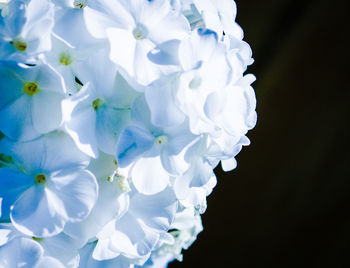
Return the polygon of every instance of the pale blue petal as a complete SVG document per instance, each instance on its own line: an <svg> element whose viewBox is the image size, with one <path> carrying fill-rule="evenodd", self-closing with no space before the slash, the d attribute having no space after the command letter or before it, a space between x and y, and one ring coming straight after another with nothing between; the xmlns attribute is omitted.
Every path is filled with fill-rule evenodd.
<svg viewBox="0 0 350 268"><path fill-rule="evenodd" d="M63 95L58 94L54 92L43 91L39 91L33 98L33 103L32 110L33 114L32 118L34 127L39 133L46 133L50 132L59 128L63 122L62 110L62 106L61 104L63 99Z"/></svg>
<svg viewBox="0 0 350 268"><path fill-rule="evenodd" d="M0 110L0 131L4 133L8 137L14 140L21 141L31 140L41 135L34 127L32 121L32 107L33 105L31 97L28 95L22 95L21 97L11 103L8 104Z"/></svg>
<svg viewBox="0 0 350 268"><path fill-rule="evenodd" d="M84 244L91 238L96 236L99 231L110 221L117 217L121 217L128 210L129 204L129 195L125 192L123 193L120 189L118 185L118 180L116 177L113 181L109 181L105 178L103 181L99 180L99 194L98 199L93 209L88 217L84 221L76 223L68 223L65 227L65 232L76 239L84 241Z"/></svg>
<svg viewBox="0 0 350 268"><path fill-rule="evenodd" d="M83 247L80 251L80 267L89 268L117 268L115 267L122 268L130 268L130 260L123 257L118 257L114 259L101 261L96 261L98 260L93 259L92 255L95 248L96 243L90 243Z"/></svg>
<svg viewBox="0 0 350 268"><path fill-rule="evenodd" d="M217 34L214 32L207 29L200 28L194 31L190 37L182 41L179 48L179 56L181 64L184 70L189 70L195 68L200 62L208 60L211 56L213 52L217 45Z"/></svg>
<svg viewBox="0 0 350 268"><path fill-rule="evenodd" d="M32 268L37 266L35 266L43 254L43 249L38 243L31 239L22 237L14 239L9 242L4 246L0 247L0 267L13 268L11 267Z"/></svg>
<svg viewBox="0 0 350 268"><path fill-rule="evenodd" d="M45 256L41 258L38 263L34 268L65 268L65 267L61 262L54 258L49 256Z"/></svg>
<svg viewBox="0 0 350 268"><path fill-rule="evenodd" d="M149 30L150 34L149 38L156 43L159 43L174 39L178 39L180 40L187 36L190 32L190 26L186 18L179 12L168 12L168 14L161 19L156 25L152 25ZM155 17L159 17L158 13ZM144 23L148 24L147 22Z"/></svg>
<svg viewBox="0 0 350 268"><path fill-rule="evenodd" d="M113 92L113 96L111 96L111 102L113 106L124 108L131 108L131 106L134 101L140 93L136 91L135 90L126 80L122 75L118 72L116 76L115 77Z"/></svg>
<svg viewBox="0 0 350 268"><path fill-rule="evenodd" d="M23 0L19 0L17 1L10 1L9 4L9 9L14 10L16 10L16 12L11 12L10 17L9 15L6 19L6 28L7 32L11 37L15 37L19 35L21 32L27 20L27 18L25 15L26 10L25 7L25 1Z"/></svg>
<svg viewBox="0 0 350 268"><path fill-rule="evenodd" d="M42 138L37 139L32 141L24 142L16 142L11 140L7 138L5 138L0 141L0 151L5 154L12 157L17 166L24 169L24 172L27 172L28 175L33 173L40 172L42 163L43 163L45 156L45 145Z"/></svg>
<svg viewBox="0 0 350 268"><path fill-rule="evenodd" d="M190 187L201 187L207 184L210 179L214 174L213 171L213 167L206 161L202 158L198 158L198 160L193 163L192 170L193 171L192 178L190 185Z"/></svg>
<svg viewBox="0 0 350 268"><path fill-rule="evenodd" d="M133 167L131 173L132 180L137 190L141 193L149 195L158 193L165 189L169 183L170 174L163 168L160 157L156 155L155 157L143 157L138 160Z"/></svg>
<svg viewBox="0 0 350 268"><path fill-rule="evenodd" d="M0 109L7 104L15 100L20 97L23 93L23 82L21 81L16 73L16 70L10 70L13 68L8 68L8 65L15 65L5 62L0 62L0 81L2 81L0 85L0 92L1 96L0 101Z"/></svg>
<svg viewBox="0 0 350 268"><path fill-rule="evenodd" d="M154 125L161 127L166 127L178 125L182 123L185 119L185 115L181 112L177 106L176 106L173 94L174 90L172 89L177 89L178 85L178 81L175 74L175 76L167 76L158 80L153 83L146 89L145 93L145 97L151 112L151 120Z"/></svg>
<svg viewBox="0 0 350 268"><path fill-rule="evenodd" d="M231 158L226 160L221 160L221 164L223 171L227 172L230 171L231 171L237 167L237 160L236 162L235 158Z"/></svg>
<svg viewBox="0 0 350 268"><path fill-rule="evenodd" d="M168 230L174 218L176 212L177 206L176 198L172 188L168 187L163 191L154 195L148 195L136 194L133 198L129 210L142 219L145 224L150 227L159 230Z"/></svg>
<svg viewBox="0 0 350 268"><path fill-rule="evenodd" d="M174 40L169 40L159 44L152 50L147 54L148 58L153 62L160 65L179 65L178 48L179 50L180 41L176 39L172 39Z"/></svg>
<svg viewBox="0 0 350 268"><path fill-rule="evenodd" d="M78 109L72 113L72 118L66 123L66 127L67 131L73 139L76 145L81 151L90 156L95 158L98 157L98 152L96 134L96 113L91 106L87 107L82 107L82 109ZM85 106L81 101L76 108L80 106Z"/></svg>
<svg viewBox="0 0 350 268"><path fill-rule="evenodd" d="M96 133L97 143L100 150L108 154L112 154L112 155L116 153L116 146L118 138L122 130L129 124L130 120L130 110L126 109L120 109L112 107L105 106L100 108L95 112L97 113L96 118Z"/></svg>
<svg viewBox="0 0 350 268"><path fill-rule="evenodd" d="M63 232L53 237L44 239L40 243L43 248L44 248L46 256L50 256L55 258L58 260L68 268L74 268L78 266L79 262L79 258L78 249L84 246L80 241L72 238ZM51 268L51 266L46 266L47 268Z"/></svg>
<svg viewBox="0 0 350 268"><path fill-rule="evenodd" d="M154 48L155 44L147 39L142 39L144 40L139 40L136 44L134 52L134 60L133 62L134 74L136 81L143 85L147 85L159 78L162 74L161 71L160 66L155 64L148 59L147 54Z"/></svg>
<svg viewBox="0 0 350 268"><path fill-rule="evenodd" d="M147 103L144 95L142 95L135 99L135 100L132 106L131 113L131 118L133 123L152 132L156 132L156 128L151 124L151 115L150 110Z"/></svg>
<svg viewBox="0 0 350 268"><path fill-rule="evenodd" d="M32 187L22 194L15 204L11 212L11 220L14 226L21 232L29 236L44 237L54 236L63 230L66 219L65 215L61 212L63 204L54 193L44 187L39 186L35 187Z"/></svg>
<svg viewBox="0 0 350 268"><path fill-rule="evenodd" d="M64 216L67 217L67 221L76 222L83 220L89 215L96 202L98 195L98 185L95 177L91 172L84 170L72 171L74 170L69 170L54 175L48 183L47 188L55 194L60 201L59 208L55 207L61 211L56 211L59 215L64 209Z"/></svg>
<svg viewBox="0 0 350 268"><path fill-rule="evenodd" d="M146 130L136 127L131 126L125 129L121 134L118 141L117 148L117 161L119 166L124 167L128 165L133 162L136 158L140 157L143 153L151 149L154 143L154 137Z"/></svg>
<svg viewBox="0 0 350 268"><path fill-rule="evenodd" d="M34 184L33 178L21 172L12 169L6 168L0 168L0 197L2 198L1 211L0 216L1 214L1 219L9 219L10 212L10 208L21 194Z"/></svg>
<svg viewBox="0 0 350 268"><path fill-rule="evenodd" d="M133 36L131 31L120 29L115 28L107 29L107 33L111 47L110 56L111 60L121 67L132 77L135 75L134 71L135 51L136 45L136 41Z"/></svg>
<svg viewBox="0 0 350 268"><path fill-rule="evenodd" d="M161 161L163 166L170 174L175 175L181 175L190 168L190 163L185 160L185 156L186 150L184 150L178 154L177 155L171 154L166 150L162 150L160 157L161 157Z"/></svg>
<svg viewBox="0 0 350 268"><path fill-rule="evenodd" d="M142 256L146 255L152 251L156 244L159 238L159 233L155 230L148 227L140 220L130 215L127 215L122 218L116 222L116 226L117 232L115 233L116 237L115 238L119 237L122 238L124 233L125 236L123 240L127 238L133 247L132 247L128 253L122 242L117 239L112 238L111 242L115 250L118 250L123 253L132 255L137 254L135 257Z"/></svg>
<svg viewBox="0 0 350 268"><path fill-rule="evenodd" d="M39 89L46 91L50 91L55 92L62 95L63 97L66 92L66 90L62 76L55 70L49 65L44 64L46 65L39 65L32 68L38 70L37 77L36 75L35 81L38 83Z"/></svg>
<svg viewBox="0 0 350 268"><path fill-rule="evenodd" d="M53 132L43 137L43 141L45 145L45 159L41 166L45 170L50 172L72 168L76 168L85 167L89 164L90 158L79 150L78 150L70 136L69 136L63 132Z"/></svg>
<svg viewBox="0 0 350 268"><path fill-rule="evenodd" d="M74 8L67 9L62 9L56 13L56 19L54 28L53 32L69 43L73 46L78 48L83 46L85 48L90 45L96 43L96 39L92 37L88 30L85 22L83 10L78 9ZM70 25L68 30L67 25Z"/></svg>

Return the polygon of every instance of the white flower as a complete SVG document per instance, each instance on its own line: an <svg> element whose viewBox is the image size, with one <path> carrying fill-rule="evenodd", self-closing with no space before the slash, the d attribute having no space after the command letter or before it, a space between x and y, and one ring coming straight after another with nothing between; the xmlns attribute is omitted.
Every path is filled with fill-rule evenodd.
<svg viewBox="0 0 350 268"><path fill-rule="evenodd" d="M74 147L74 142L64 133L52 133L34 141L23 143L16 143L3 139L0 144L1 151L11 154L12 160L9 166L0 169L0 194L4 199L6 206L3 206L2 218L8 219L8 212L12 223L17 229L25 234L41 238L55 235L61 232L67 222L76 222L85 219L91 211L96 201L98 193L98 185L93 174L83 169L90 160Z"/></svg>
<svg viewBox="0 0 350 268"><path fill-rule="evenodd" d="M63 83L62 77L48 65L42 64L32 67L14 62L8 61L0 61L0 80L2 81L0 85L0 130L8 137L15 140L27 141L38 137L43 134L50 132L59 128L63 122L62 101L65 97L66 90Z"/></svg>
<svg viewBox="0 0 350 268"><path fill-rule="evenodd" d="M174 39L182 39L189 33L189 26L185 18L179 12L175 12L167 1L160 0L146 1L133 0L129 1L124 0L103 1L96 1L102 3L106 6L103 12L107 15L103 16L100 12L91 12L91 17L93 21L87 23L92 34L97 37L105 37L107 34L111 47L110 57L118 65L131 77L141 84L146 85L160 77L162 73L161 68L148 60L147 55L157 44Z"/></svg>
<svg viewBox="0 0 350 268"><path fill-rule="evenodd" d="M144 98L139 97L134 103L131 113L132 120L134 125L128 127L122 132L118 141L117 150L117 161L121 167L125 167L131 164L130 176L137 190L142 193L147 194L154 194L163 190L167 187L171 175L181 175L189 168L189 164L185 159L185 155L187 147L196 137L189 130L186 122L179 126L168 128L158 128L150 123L150 113Z"/></svg>
<svg viewBox="0 0 350 268"><path fill-rule="evenodd" d="M120 133L127 126L130 121L130 112L132 103L138 94L129 86L121 75L117 73L113 65L104 64L106 68L100 68L94 72L86 74L81 74L82 81L86 81L89 76L91 83L89 82L75 95L65 102L66 111L71 110L69 117L65 125L68 133L72 136L78 147L85 153L93 157L98 157L98 149L108 154L115 154L117 141ZM110 81L106 81L106 79L101 80L101 77L109 73ZM100 57L101 63L106 61L103 55L98 54Z"/></svg>
<svg viewBox="0 0 350 268"><path fill-rule="evenodd" d="M49 0L33 0L29 1L19 0L17 1L10 1L8 5L8 10L6 16L3 18L0 17L0 38L0 59L17 59L27 61L32 61L32 58L42 52L50 50L51 46L50 34L54 23L54 6Z"/></svg>

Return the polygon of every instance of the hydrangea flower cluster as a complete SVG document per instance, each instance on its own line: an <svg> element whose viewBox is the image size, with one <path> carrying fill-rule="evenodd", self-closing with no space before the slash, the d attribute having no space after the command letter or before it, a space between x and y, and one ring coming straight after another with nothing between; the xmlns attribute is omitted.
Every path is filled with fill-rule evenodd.
<svg viewBox="0 0 350 268"><path fill-rule="evenodd" d="M0 0L0 35L0 267L49 267L53 268L66 267L165 267L169 261L182 259L182 249L187 249L202 229L200 214L206 210L206 199L217 182L213 170L221 160L222 170L229 171L236 167L235 157L242 147L250 143L245 133L256 124L255 95L251 84L255 79L253 75L243 75L247 67L253 62L249 45L243 41L243 32L235 21L236 7L233 0Z"/></svg>

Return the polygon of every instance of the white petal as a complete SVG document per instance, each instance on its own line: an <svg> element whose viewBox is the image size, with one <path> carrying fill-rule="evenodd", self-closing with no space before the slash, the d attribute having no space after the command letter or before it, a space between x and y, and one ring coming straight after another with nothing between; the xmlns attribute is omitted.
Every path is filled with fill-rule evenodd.
<svg viewBox="0 0 350 268"><path fill-rule="evenodd" d="M159 43L174 39L181 40L189 34L190 30L190 26L186 18L180 13L170 12L165 16L155 25L150 28L150 39L157 43ZM157 17L160 15L154 15Z"/></svg>
<svg viewBox="0 0 350 268"><path fill-rule="evenodd" d="M35 129L40 133L47 133L54 130L58 129L63 122L62 109L61 103L63 99L62 95L52 92L39 91L33 98L33 124Z"/></svg>
<svg viewBox="0 0 350 268"><path fill-rule="evenodd" d="M35 267L39 260L43 254L43 249L38 243L31 239L27 238L16 238L11 241L4 246L0 248L0 267L8 268L13 267L30 268Z"/></svg>
<svg viewBox="0 0 350 268"><path fill-rule="evenodd" d="M56 12L56 16L55 26L53 32L59 36L75 47L82 47L82 45L85 47L96 43L96 39L92 37L87 28L86 23L84 17L84 12L80 12L83 11L78 9L72 8L67 9L63 9ZM66 26L69 25L69 28Z"/></svg>
<svg viewBox="0 0 350 268"><path fill-rule="evenodd" d="M1 219L9 219L10 212L10 208L21 194L34 184L34 179L29 176L21 172L16 171L12 169L6 168L0 168L0 197L2 198L1 207L1 211L0 213Z"/></svg>
<svg viewBox="0 0 350 268"><path fill-rule="evenodd" d="M53 193L40 186L37 187L33 186L21 195L14 205L14 206L11 212L11 220L14 226L21 232L29 236L42 237L46 237L55 235L62 231L66 218L57 211L63 204Z"/></svg>
<svg viewBox="0 0 350 268"><path fill-rule="evenodd" d="M60 200L62 207L61 209L64 209L67 219L67 221L74 222L80 221L84 219L88 216L96 202L98 195L98 185L96 180L93 174L85 170L81 170L75 171L70 170L65 172L59 173L52 177L48 184L47 188L51 190Z"/></svg>
<svg viewBox="0 0 350 268"><path fill-rule="evenodd" d="M65 232L73 237L84 241L84 243L96 236L108 222L115 218L119 218L128 210L129 204L129 196L127 193L123 193L119 188L117 178L112 182L105 180L99 183L99 194L97 202L89 216L83 221L78 223L67 223L65 228Z"/></svg>
<svg viewBox="0 0 350 268"><path fill-rule="evenodd" d="M95 158L98 157L97 141L96 136L96 114L92 107L87 107L80 110L73 111L72 117L69 122L66 123L66 129L73 139L76 145L81 151L90 156Z"/></svg>
<svg viewBox="0 0 350 268"><path fill-rule="evenodd" d="M236 168L237 166L237 161L233 158L232 158L225 160L221 160L221 164L223 171L228 172L226 171L230 171Z"/></svg>
<svg viewBox="0 0 350 268"><path fill-rule="evenodd" d="M120 254L120 252L112 250L110 248L109 243L110 245L110 240L106 239L99 239L94 250L92 254L92 257L96 260L100 261L113 259L119 256ZM118 239L120 242L121 243L125 241L118 237Z"/></svg>
<svg viewBox="0 0 350 268"><path fill-rule="evenodd" d="M152 50L147 54L148 58L153 62L160 65L179 65L178 48L179 50L180 41L175 39L174 39L162 43L158 45Z"/></svg>
<svg viewBox="0 0 350 268"><path fill-rule="evenodd" d="M6 62L1 62L0 65L0 81L2 81L0 88L0 92L1 96L0 101L0 109L7 104L11 102L20 97L23 93L23 82L19 79L18 78L16 70L14 71L7 67L15 64L10 64Z"/></svg>
<svg viewBox="0 0 350 268"><path fill-rule="evenodd" d="M34 128L32 121L32 107L33 105L31 97L27 95L22 95L21 97L14 101L8 104L0 110L0 131L4 133L8 137L14 140L20 141L31 140L38 137L40 135L38 131Z"/></svg>
<svg viewBox="0 0 350 268"><path fill-rule="evenodd" d="M118 141L117 148L117 162L121 167L125 167L131 163L137 158L147 151L151 149L154 143L154 137L147 131L143 129L131 126L125 129L121 134Z"/></svg>
<svg viewBox="0 0 350 268"><path fill-rule="evenodd" d="M150 195L160 192L165 189L169 182L169 175L164 169L159 156L153 157L143 157L137 161L132 169L131 174L133 182L137 190L141 193Z"/></svg>
<svg viewBox="0 0 350 268"><path fill-rule="evenodd" d="M130 111L127 109L121 109L110 107L105 106L100 108L95 112L97 112L96 123L96 136L98 145L100 150L108 154L115 154L116 150L117 140L122 130L129 124L130 120Z"/></svg>
<svg viewBox="0 0 350 268"><path fill-rule="evenodd" d="M54 268L65 268L65 267L61 262L54 258L49 256L43 256L38 263L34 268L49 268L47 267Z"/></svg>
<svg viewBox="0 0 350 268"><path fill-rule="evenodd" d="M48 172L56 171L71 168L86 167L89 163L90 158L86 155L81 152L75 145L71 137L63 132L53 132L42 137L45 147L45 159L41 162L41 167Z"/></svg>
<svg viewBox="0 0 350 268"><path fill-rule="evenodd" d="M151 111L151 120L154 125L161 127L166 127L178 125L182 123L185 119L185 115L181 112L177 106L176 106L173 94L173 87L177 88L177 83L175 76L168 76L163 79L162 78L158 80L153 83L146 89L145 93L145 97Z"/></svg>
<svg viewBox="0 0 350 268"><path fill-rule="evenodd" d="M130 76L134 76L134 60L136 44L136 40L132 34L131 31L114 28L111 28L106 30L111 46L110 56L111 60L124 69Z"/></svg>
<svg viewBox="0 0 350 268"><path fill-rule="evenodd" d="M142 219L145 224L150 227L159 230L168 230L174 218L176 212L177 206L176 198L172 188L168 187L163 191L154 195L147 195L137 194L132 198L131 205L129 209L133 213L138 217Z"/></svg>

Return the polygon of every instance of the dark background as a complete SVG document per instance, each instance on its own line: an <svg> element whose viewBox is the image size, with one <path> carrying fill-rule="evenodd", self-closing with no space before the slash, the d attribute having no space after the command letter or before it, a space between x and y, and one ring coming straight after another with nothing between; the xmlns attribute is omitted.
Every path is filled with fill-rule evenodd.
<svg viewBox="0 0 350 268"><path fill-rule="evenodd" d="M257 98L258 124L248 135L252 143L249 147L245 147L238 156L238 169L226 174L217 167L218 184L208 199L208 208L203 217L204 230L190 249L184 252L184 261L170 263L169 268L184 267L327 267L335 268L350 267L350 157L349 122L350 92L348 79L350 75L349 60L349 43L345 41L350 34L350 11L348 2L340 0L328 1L318 0L237 0L238 12L237 20L245 32L245 40L252 46L255 63L248 71L258 76L254 86Z"/></svg>

